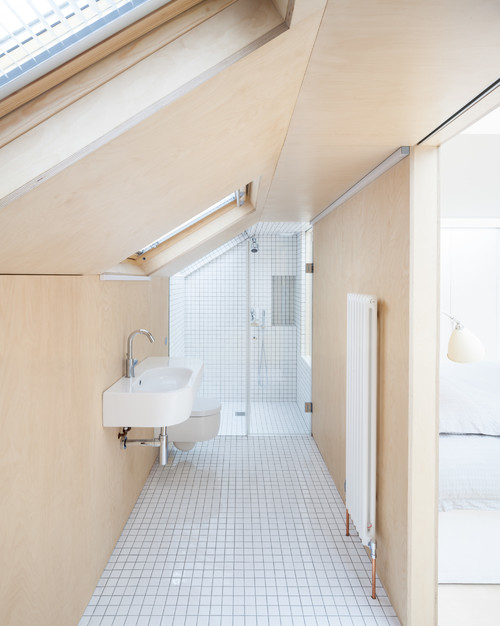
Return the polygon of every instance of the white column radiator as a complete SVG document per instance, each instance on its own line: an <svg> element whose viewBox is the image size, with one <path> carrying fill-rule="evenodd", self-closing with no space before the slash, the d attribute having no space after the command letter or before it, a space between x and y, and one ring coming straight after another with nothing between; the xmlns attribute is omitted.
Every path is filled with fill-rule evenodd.
<svg viewBox="0 0 500 626"><path fill-rule="evenodd" d="M377 300L373 295L347 294L347 344L346 413L346 534L349 534L349 514L357 530L363 544L371 548L373 577L372 586L372 597L375 597L375 531L376 509L376 435L377 413Z"/></svg>

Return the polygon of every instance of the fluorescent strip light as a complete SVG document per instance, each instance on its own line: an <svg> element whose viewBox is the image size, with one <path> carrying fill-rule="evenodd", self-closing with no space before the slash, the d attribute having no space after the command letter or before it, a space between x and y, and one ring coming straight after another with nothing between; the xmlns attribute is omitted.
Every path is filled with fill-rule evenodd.
<svg viewBox="0 0 500 626"><path fill-rule="evenodd" d="M143 276L126 274L100 274L100 281L150 281L151 277L147 276Z"/></svg>
<svg viewBox="0 0 500 626"><path fill-rule="evenodd" d="M337 208L342 204L371 183L407 156L410 150L408 146L402 146L361 179L313 219L310 223L313 225Z"/></svg>

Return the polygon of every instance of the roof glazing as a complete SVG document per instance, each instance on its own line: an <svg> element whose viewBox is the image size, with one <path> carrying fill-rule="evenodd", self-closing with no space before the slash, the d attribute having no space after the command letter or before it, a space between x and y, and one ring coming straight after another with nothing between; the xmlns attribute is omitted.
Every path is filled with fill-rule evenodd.
<svg viewBox="0 0 500 626"><path fill-rule="evenodd" d="M171 0L0 0L0 98L17 89L33 79L70 59L162 5L166 4ZM27 74L27 80L21 80Z"/></svg>

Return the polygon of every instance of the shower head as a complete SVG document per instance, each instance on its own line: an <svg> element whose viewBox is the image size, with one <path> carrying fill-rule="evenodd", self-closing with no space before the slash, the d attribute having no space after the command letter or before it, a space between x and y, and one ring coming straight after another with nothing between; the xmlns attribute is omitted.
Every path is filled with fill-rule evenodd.
<svg viewBox="0 0 500 626"><path fill-rule="evenodd" d="M253 253L257 253L259 249L259 246L255 237L256 236L252 236L251 241L250 251Z"/></svg>

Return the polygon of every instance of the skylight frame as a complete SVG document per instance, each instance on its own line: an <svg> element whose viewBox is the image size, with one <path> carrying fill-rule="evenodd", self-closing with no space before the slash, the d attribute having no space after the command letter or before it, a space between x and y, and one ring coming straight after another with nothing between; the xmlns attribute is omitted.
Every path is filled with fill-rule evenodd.
<svg viewBox="0 0 500 626"><path fill-rule="evenodd" d="M10 46L15 45L15 49L19 49L21 34L31 31L43 31L42 25L43 19L29 20L25 7L32 7L38 0L0 0L0 25L6 24L7 10L11 11L11 6L18 14L24 5L25 10L19 23L24 22L22 30L16 29L15 34L6 29L0 30L0 99L4 98L105 40L151 13L176 0L43 0L46 5L52 5L51 18L53 22L57 13L61 18L61 10L83 6L90 19L91 7L107 7L104 15L98 15L98 19L87 21L74 32L68 32L61 38L65 41L56 42L60 37L56 34L44 48L36 47L35 56L25 57L12 65L13 51ZM27 37L21 37L26 45ZM6 52L7 47L11 52Z"/></svg>
<svg viewBox="0 0 500 626"><path fill-rule="evenodd" d="M216 203L182 224L146 246L137 252L135 256L139 257L157 248L169 240L180 234L196 224L206 219L206 218L232 203L235 202L238 207L244 205L247 194L247 187L245 186L233 192Z"/></svg>

